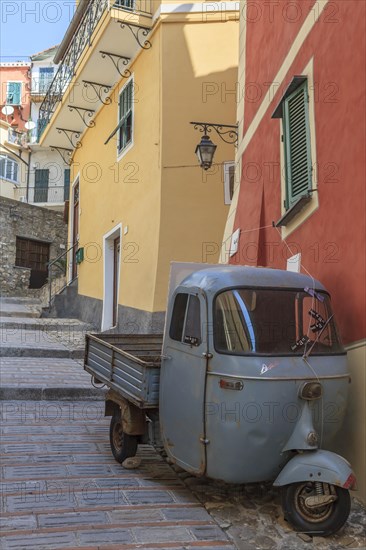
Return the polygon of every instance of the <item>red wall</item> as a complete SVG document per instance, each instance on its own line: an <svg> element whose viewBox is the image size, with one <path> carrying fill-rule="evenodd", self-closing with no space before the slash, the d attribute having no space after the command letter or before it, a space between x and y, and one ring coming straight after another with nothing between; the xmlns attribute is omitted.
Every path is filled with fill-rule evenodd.
<svg viewBox="0 0 366 550"><path fill-rule="evenodd" d="M278 91L269 105L265 115L243 156L243 172L234 229L241 228L240 251L231 259L231 263L251 264L286 269L286 258L301 250L303 267L326 286L333 296L333 304L344 342L348 343L365 338L365 231L365 70L364 66L366 3L357 0L337 1L332 0L306 39ZM278 119L271 119L271 115L286 87L294 75L301 73L314 57L316 148L318 167L318 186L319 208L283 242L280 231L270 226L281 217L280 146L280 128ZM278 16L275 24L264 18L247 25L246 64L246 81L263 85L264 80L272 82L304 20L293 24ZM245 102L245 129L247 129L260 103ZM304 14L315 3L301 0L296 2ZM289 2L281 1L278 9Z"/></svg>
<svg viewBox="0 0 366 550"><path fill-rule="evenodd" d="M31 81L30 76L30 66L22 66L20 67L0 67L0 80L1 84L0 97L0 118L10 123L13 127L17 127L18 131L24 131L25 127L25 122L29 119L30 113L30 85ZM1 113L1 109L4 105L6 101L7 85L7 81L18 81L22 82L22 96L21 100L23 109L21 111L18 107L14 107L14 112L12 116L7 117Z"/></svg>

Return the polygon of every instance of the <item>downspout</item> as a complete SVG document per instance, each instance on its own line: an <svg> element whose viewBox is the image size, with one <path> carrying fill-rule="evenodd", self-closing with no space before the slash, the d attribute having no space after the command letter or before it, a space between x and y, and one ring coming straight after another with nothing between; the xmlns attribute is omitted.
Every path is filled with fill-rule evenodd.
<svg viewBox="0 0 366 550"><path fill-rule="evenodd" d="M27 175L27 179L26 186L27 184L26 191L26 201L28 204L29 194L29 186L30 176L31 162L32 152L31 148L29 153L28 160L28 166Z"/></svg>

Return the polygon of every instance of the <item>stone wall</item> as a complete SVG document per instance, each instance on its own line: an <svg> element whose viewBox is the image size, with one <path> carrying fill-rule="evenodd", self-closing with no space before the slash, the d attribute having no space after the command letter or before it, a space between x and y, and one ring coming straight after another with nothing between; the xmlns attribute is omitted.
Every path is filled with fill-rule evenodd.
<svg viewBox="0 0 366 550"><path fill-rule="evenodd" d="M28 289L31 269L15 267L16 249L16 236L38 240L50 243L50 260L54 259L62 253L67 245L67 226L64 222L62 213L16 201L0 196L0 292L2 296L31 296L40 292Z"/></svg>

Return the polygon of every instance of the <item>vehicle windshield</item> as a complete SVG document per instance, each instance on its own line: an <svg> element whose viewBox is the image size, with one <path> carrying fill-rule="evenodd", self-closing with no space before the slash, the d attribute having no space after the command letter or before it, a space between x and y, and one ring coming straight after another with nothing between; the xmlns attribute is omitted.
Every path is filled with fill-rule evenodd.
<svg viewBox="0 0 366 550"><path fill-rule="evenodd" d="M249 289L239 288L225 291L216 296L214 304L214 343L216 351L223 353L236 354L242 355L247 354L303 355L311 350L311 355L340 353L344 351L338 336L331 309L329 296L325 293L315 291L311 289L295 290Z"/></svg>

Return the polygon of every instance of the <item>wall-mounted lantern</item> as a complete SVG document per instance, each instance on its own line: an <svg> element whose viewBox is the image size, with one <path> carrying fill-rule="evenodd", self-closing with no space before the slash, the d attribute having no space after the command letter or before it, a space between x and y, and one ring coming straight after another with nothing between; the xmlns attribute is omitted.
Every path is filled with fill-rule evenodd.
<svg viewBox="0 0 366 550"><path fill-rule="evenodd" d="M215 152L217 147L211 140L208 134L214 129L217 134L225 143L237 145L238 139L238 125L228 125L200 122L190 122L195 126L193 127L203 133L202 139L196 148L195 153L198 159L200 165L204 170L208 170L212 165Z"/></svg>

